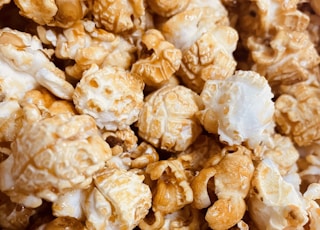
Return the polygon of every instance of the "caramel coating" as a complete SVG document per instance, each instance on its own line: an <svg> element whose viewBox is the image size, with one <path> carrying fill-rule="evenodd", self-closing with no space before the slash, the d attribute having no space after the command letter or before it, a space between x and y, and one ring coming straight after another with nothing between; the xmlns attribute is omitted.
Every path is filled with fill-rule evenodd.
<svg viewBox="0 0 320 230"><path fill-rule="evenodd" d="M146 169L146 173L150 176L151 180L156 181L156 185L152 191L153 195L153 199L152 210L155 212L159 212L163 214L171 213L176 211L191 203L193 199L193 193L184 171L181 163L177 160L172 159L170 160L164 160L152 163L148 165Z"/></svg>
<svg viewBox="0 0 320 230"><path fill-rule="evenodd" d="M200 97L196 93L185 87L180 85L174 86L167 85L157 90L146 98L137 123L138 131L138 135L145 140L150 143L155 147L171 151L182 151L184 150L193 143L202 130L200 125L195 117L195 113L199 111L202 107L202 103Z"/></svg>
<svg viewBox="0 0 320 230"><path fill-rule="evenodd" d="M87 8L84 1L78 0L67 0L69 1L63 0L50 1L42 0L34 1L28 0L14 0L15 4L19 7L20 11L19 13L24 16L31 19L35 22L41 25L58 26L64 28L70 27L78 20L83 18L87 10Z"/></svg>
<svg viewBox="0 0 320 230"><path fill-rule="evenodd" d="M6 178L0 182L0 190L10 196L11 201L23 204L28 207L37 207L41 205L41 199L52 201L56 200L59 195L72 189L87 187L92 181L92 175L104 166L104 162L111 157L111 151L109 145L101 138L97 128L93 119L86 115L73 115L68 114L60 114L47 118L42 119L34 123L28 123L23 126L12 144L12 154L4 161L0 165L0 173Z"/></svg>
<svg viewBox="0 0 320 230"><path fill-rule="evenodd" d="M140 221L146 216L151 206L151 197L152 197L150 189L147 185L143 183L144 176L140 176L132 172L118 169L105 169L94 176L94 183L97 189L96 192L101 194L105 200L109 204L102 209L100 202L95 202L94 196L89 198L86 204L86 208L84 210L87 217L86 225L90 228L89 226L95 226L95 229L105 229L108 227L118 229L130 230L137 226ZM96 213L92 211L92 207L96 208L98 216L95 217ZM101 225L97 225L97 221L101 223ZM96 217L102 217L100 219Z"/></svg>
<svg viewBox="0 0 320 230"><path fill-rule="evenodd" d="M254 171L254 166L251 157L251 151L243 146L236 146L232 147L226 147L222 150L222 154L220 160L207 168L203 168L190 184L194 193L194 200L193 204L196 208L200 209L209 207L206 213L205 218L209 225L213 229L228 229L235 225L243 218L246 208L246 204L244 200L249 192L251 179ZM214 192L218 198L211 206L211 201L208 192L208 185L210 178L214 178Z"/></svg>
<svg viewBox="0 0 320 230"><path fill-rule="evenodd" d="M296 144L300 146L305 146L310 145L314 143L319 143L320 137L319 126L320 128L320 110L319 112L320 104L320 91L319 87L315 85L311 85L304 83L301 83L290 86L276 101L275 104L275 120L279 128L280 132L291 137Z"/></svg>
<svg viewBox="0 0 320 230"><path fill-rule="evenodd" d="M70 100L74 89L72 85L65 80L65 73L55 66L55 65L47 56L52 52L43 48L42 44L38 38L27 33L11 29L7 27L0 30L0 63L2 63L4 73L6 74L0 76L1 91L1 95L5 100L10 99L20 99L23 97L24 93L41 85L46 88L55 95L60 98Z"/></svg>
<svg viewBox="0 0 320 230"><path fill-rule="evenodd" d="M136 49L135 47L121 36L112 33L100 28L97 28L93 21L86 20L79 20L72 26L61 31L52 29L47 29L44 27L38 27L37 30L39 36L44 43L52 45L55 49L55 56L64 60L72 59L75 63L66 67L66 73L76 79L81 79L83 72L89 69L93 65L97 65L101 67L106 66L119 66L128 69L134 60L134 53Z"/></svg>
<svg viewBox="0 0 320 230"><path fill-rule="evenodd" d="M145 32L142 36L141 41L142 45L146 50L141 49L140 59L135 62L132 66L131 71L132 74L137 75L142 78L145 83L150 86L158 87L168 82L175 72L179 69L181 61L182 55L180 50L176 48L170 43L165 40L163 36L159 31L154 29L150 29ZM148 53L151 52L151 54Z"/></svg>
<svg viewBox="0 0 320 230"><path fill-rule="evenodd" d="M143 0L137 0L133 1L125 0L121 0L117 1L113 0L94 0L93 3L92 8L94 20L98 25L103 27L107 30L115 33L119 33L124 32L133 28L134 24L134 20L137 19L145 14L145 9Z"/></svg>
<svg viewBox="0 0 320 230"><path fill-rule="evenodd" d="M190 1L191 0L184 0L180 1L176 0L147 0L148 5L151 9L152 11L161 16L166 17L170 17L184 10L188 5Z"/></svg>

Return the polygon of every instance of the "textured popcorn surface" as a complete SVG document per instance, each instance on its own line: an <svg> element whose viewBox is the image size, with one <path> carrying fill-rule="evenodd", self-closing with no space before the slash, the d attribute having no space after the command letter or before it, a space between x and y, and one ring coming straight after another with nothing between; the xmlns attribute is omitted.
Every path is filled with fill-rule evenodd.
<svg viewBox="0 0 320 230"><path fill-rule="evenodd" d="M0 0L0 230L60 230L64 229L87 230L167 230L179 229L204 230L210 229L225 230L303 229L318 230L320 222L320 0L61 0Z"/></svg>

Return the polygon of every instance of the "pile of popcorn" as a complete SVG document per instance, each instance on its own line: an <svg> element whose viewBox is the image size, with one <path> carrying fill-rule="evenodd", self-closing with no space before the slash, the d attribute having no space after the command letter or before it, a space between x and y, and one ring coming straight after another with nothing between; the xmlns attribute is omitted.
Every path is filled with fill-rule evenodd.
<svg viewBox="0 0 320 230"><path fill-rule="evenodd" d="M0 228L6 230L22 229L43 230L75 229L80 230L113 230L236 229L319 229L320 223L320 0L172 0L0 0Z"/></svg>

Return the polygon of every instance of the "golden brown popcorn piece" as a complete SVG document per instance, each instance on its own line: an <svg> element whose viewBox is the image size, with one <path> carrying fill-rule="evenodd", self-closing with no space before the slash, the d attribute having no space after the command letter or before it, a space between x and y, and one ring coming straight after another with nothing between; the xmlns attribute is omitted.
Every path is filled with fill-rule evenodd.
<svg viewBox="0 0 320 230"><path fill-rule="evenodd" d="M154 147L170 151L182 151L188 148L196 139L201 132L202 129L195 116L195 113L202 109L202 103L200 97L193 91L181 85L175 86L167 85L155 91L147 96L139 117L137 124L138 129L138 135L145 140L153 145Z"/></svg>
<svg viewBox="0 0 320 230"><path fill-rule="evenodd" d="M121 149L121 152L126 151L134 151L137 147L138 138L135 133L131 128L126 128L128 129L113 131L107 131L101 130L103 139L108 143L111 148L116 148Z"/></svg>
<svg viewBox="0 0 320 230"><path fill-rule="evenodd" d="M146 142L142 142L139 146L130 153L130 157L132 158L131 167L132 168L144 168L148 166L150 164L159 160L159 156L157 152L152 145L151 145Z"/></svg>
<svg viewBox="0 0 320 230"><path fill-rule="evenodd" d="M305 191L310 184L315 183L320 183L320 145L318 144L314 144L300 148L299 149L300 157L297 163L299 167L299 175L301 179L301 191Z"/></svg>
<svg viewBox="0 0 320 230"><path fill-rule="evenodd" d="M153 198L152 210L155 212L159 212L163 215L174 212L178 210L191 203L193 199L193 194L187 178L182 165L180 161L173 159L164 160L152 163L149 164L146 169L146 173L150 176L151 180L156 181L156 186L152 188Z"/></svg>
<svg viewBox="0 0 320 230"><path fill-rule="evenodd" d="M309 16L310 20L310 22L307 28L309 35L310 39L315 46L315 47L318 52L319 55L320 53L320 13L318 14L316 14L312 12L306 11L308 12L303 11Z"/></svg>
<svg viewBox="0 0 320 230"><path fill-rule="evenodd" d="M71 59L75 61L75 64L66 66L66 73L76 79L81 79L83 72L95 64L101 67L106 66L118 66L127 69L130 67L134 59L134 53L136 48L122 37L118 35L113 34L102 29L96 28L95 24L91 21L86 20L82 20L76 22L72 27L65 29L60 33L52 29L47 29L43 27L38 27L38 35L45 44L50 44L55 47L55 55L59 58L65 60Z"/></svg>
<svg viewBox="0 0 320 230"><path fill-rule="evenodd" d="M176 159L181 162L188 177L190 182L199 172L208 164L210 164L208 160L214 155L218 155L221 151L221 146L217 139L210 135L200 134L193 144L189 146L186 150L181 152L176 155Z"/></svg>
<svg viewBox="0 0 320 230"><path fill-rule="evenodd" d="M24 229L28 226L29 222L31 216L35 214L36 212L35 210L31 208L27 208L22 205L18 204L12 202L9 197L4 194L4 193L0 192L0 228L3 229L9 230L20 229Z"/></svg>
<svg viewBox="0 0 320 230"><path fill-rule="evenodd" d="M202 0L204 1L191 1L187 8L181 12L173 16L164 22L160 24L159 28L167 40L182 51L182 60L181 67L178 73L184 84L196 92L200 93L203 87L204 82L208 79L221 78L225 78L233 74L236 64L231 53L235 50L238 38L237 32L229 26L227 11L219 0L213 1Z"/></svg>
<svg viewBox="0 0 320 230"><path fill-rule="evenodd" d="M227 229L237 224L243 217L246 210L246 204L244 200L249 192L251 179L254 171L254 166L251 157L251 151L243 146L235 146L231 147L226 147L222 150L222 154L219 161L200 171L191 184L194 194L194 200L193 204L196 208L200 209L209 207L206 213L205 218L209 225L213 229ZM214 178L214 192L217 197L217 199L212 205L208 191L208 185L210 178Z"/></svg>
<svg viewBox="0 0 320 230"><path fill-rule="evenodd" d="M57 68L53 62L52 63L48 56L52 51L44 49L39 39L36 37L26 33L11 29L6 27L0 30L0 62L3 68L3 72L0 76L0 87L2 99L21 99L26 91L33 89L40 85L46 88L55 95L60 98L70 100L74 89L72 85L66 81L64 72Z"/></svg>
<svg viewBox="0 0 320 230"><path fill-rule="evenodd" d="M288 228L297 229L303 229L303 226L308 222L308 218L304 203L300 192L296 190L292 184L283 179L275 164L269 159L265 159L258 164L255 170L252 182L250 193L248 200L248 205L250 216L259 229L284 229Z"/></svg>
<svg viewBox="0 0 320 230"><path fill-rule="evenodd" d="M314 46L309 37L307 32L287 31L279 31L267 41L259 37L250 37L247 42L247 45L251 52L252 58L255 63L252 68L254 70L266 77L270 85L274 88L279 85L288 85L307 80L313 75L317 75L319 69L320 58Z"/></svg>
<svg viewBox="0 0 320 230"><path fill-rule="evenodd" d="M234 75L224 80L207 80L203 90L200 95L205 106L205 109L201 110L197 115L201 123L208 132L218 134L221 141L230 145L239 145L243 142L247 144L250 148L254 148L262 141L269 137L273 132L274 123L273 118L274 110L273 95L266 79L261 76L257 73L252 71L237 71Z"/></svg>
<svg viewBox="0 0 320 230"><path fill-rule="evenodd" d="M151 9L151 11L161 16L166 17L170 17L184 10L188 5L190 1L191 0L184 0L180 1L176 0L171 1L167 0L147 0L148 5Z"/></svg>
<svg viewBox="0 0 320 230"><path fill-rule="evenodd" d="M217 26L209 32L204 34L197 40L186 50L183 53L181 67L177 74L181 77L183 82L190 88L199 93L200 93L203 88L205 81L211 79L224 79L230 76L235 72L236 64L232 54L236 47L238 36L237 31L228 26Z"/></svg>
<svg viewBox="0 0 320 230"><path fill-rule="evenodd" d="M31 90L25 93L24 97L18 102L17 100L12 100L0 102L0 131L0 142L4 141L5 142L14 140L16 136L24 122L27 122L39 120L41 118L49 117L58 114L64 113L77 114L73 104L69 101L60 99L56 97L44 88L39 87L38 89Z"/></svg>
<svg viewBox="0 0 320 230"><path fill-rule="evenodd" d="M53 1L41 0L34 1L28 0L14 0L15 4L19 7L20 11L19 13L24 16L31 19L37 23L41 25L57 26L59 27L66 28L71 26L77 21L83 18L87 11L87 7L85 1L77 0L57 0Z"/></svg>
<svg viewBox="0 0 320 230"><path fill-rule="evenodd" d="M196 229L203 230L208 229L208 227L201 212L190 205L188 205L170 214L163 215L159 212L153 214L153 216L147 216L144 220L140 222L139 227L142 230L156 230L185 229Z"/></svg>
<svg viewBox="0 0 320 230"><path fill-rule="evenodd" d="M314 143L319 143L320 139L320 130L319 132L320 124L320 88L316 85L310 85L306 83L298 83L286 88L281 96L276 100L275 105L275 120L279 129L282 134L290 136L295 143L299 146L305 146L310 145Z"/></svg>
<svg viewBox="0 0 320 230"><path fill-rule="evenodd" d="M272 160L277 167L281 175L284 176L288 174L288 173L292 173L292 170L296 167L296 163L299 157L299 153L291 139L289 137L280 135L281 134L275 133L277 134L274 134L269 142L262 145L264 149L262 154L263 158L268 158Z"/></svg>
<svg viewBox="0 0 320 230"><path fill-rule="evenodd" d="M93 0L91 8L93 15L95 23L100 27L102 27L109 31L116 33L119 33L127 31L133 28L134 24L134 21L138 19L145 14L144 0L137 0L133 1L127 0L117 0L119 1L111 0Z"/></svg>
<svg viewBox="0 0 320 230"><path fill-rule="evenodd" d="M73 101L77 110L81 114L88 114L94 118L99 128L104 128L111 131L127 129L132 124L138 120L138 116L143 104L143 90L144 84L142 80L134 76L127 71L119 67L106 66L99 70L97 66L93 66L85 72L81 80L76 86L73 96Z"/></svg>
<svg viewBox="0 0 320 230"><path fill-rule="evenodd" d="M150 86L158 87L168 82L175 72L179 69L182 55L180 50L176 48L170 43L166 41L160 31L154 29L150 29L145 32L142 36L141 41L142 50L140 52L140 58L132 65L131 72L132 74L137 75L142 78L145 83Z"/></svg>
<svg viewBox="0 0 320 230"><path fill-rule="evenodd" d="M263 0L251 1L241 0L237 6L239 10L239 15L238 20L240 21L236 24L239 26L238 30L241 37L245 40L251 36L255 36L268 39L271 34L275 31L279 31L283 30L290 31L304 31L308 25L309 21L309 17L298 10L298 6L299 0L293 0L285 2L282 0L270 0L272 1Z"/></svg>
<svg viewBox="0 0 320 230"><path fill-rule="evenodd" d="M149 187L143 183L144 176L138 175L132 172L118 169L105 169L94 175L94 181L95 187L87 198L84 204L84 212L87 219L86 224L89 229L122 229L127 230L134 229L147 214L151 206L151 201L152 195Z"/></svg>
<svg viewBox="0 0 320 230"><path fill-rule="evenodd" d="M87 230L87 229L80 221L75 218L65 216L67 217L58 217L53 220L50 222L44 225L43 229L46 230Z"/></svg>
<svg viewBox="0 0 320 230"><path fill-rule="evenodd" d="M93 119L86 115L72 115L67 113L45 118L33 123L26 123L21 129L11 146L12 150L12 154L4 161L0 163L0 172L6 179L0 181L0 190L9 196L12 201L23 204L28 207L37 207L41 205L42 199L53 202L59 195L72 189L86 188L92 181L93 174L103 167L105 163L111 156L111 151L109 145L102 139Z"/></svg>
<svg viewBox="0 0 320 230"><path fill-rule="evenodd" d="M14 140L18 131L22 124L23 114L22 110L17 100L10 100L8 101L0 102L0 142L10 142Z"/></svg>
<svg viewBox="0 0 320 230"><path fill-rule="evenodd" d="M22 107L27 106L31 104L35 105L39 110L41 113L42 117L48 117L63 113L69 113L73 115L77 114L76 113L76 110L74 106L70 101L64 100L57 98L47 90L44 88L39 88L37 89L28 91L23 98L20 103Z"/></svg>

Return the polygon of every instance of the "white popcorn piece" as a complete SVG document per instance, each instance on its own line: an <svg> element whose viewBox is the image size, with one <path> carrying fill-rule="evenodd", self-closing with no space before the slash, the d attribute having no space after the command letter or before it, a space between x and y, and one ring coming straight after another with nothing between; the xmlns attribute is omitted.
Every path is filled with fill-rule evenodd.
<svg viewBox="0 0 320 230"><path fill-rule="evenodd" d="M82 114L87 114L93 117L100 128L104 128L107 130L121 130L126 129L133 123L138 120L138 116L143 105L143 97L144 99L143 90L144 84L142 80L132 75L127 71L122 68L107 66L99 70L97 66L92 66L89 70L84 73L84 75L76 87L73 96L73 101L78 112Z"/></svg>
<svg viewBox="0 0 320 230"><path fill-rule="evenodd" d="M232 76L225 80L208 80L205 85L203 90L200 95L206 108L197 114L205 129L210 133L219 134L221 141L231 145L239 145L244 142L250 147L253 148L268 137L273 132L274 123L273 119L274 111L273 95L266 79L253 71L238 71Z"/></svg>
<svg viewBox="0 0 320 230"><path fill-rule="evenodd" d="M0 75L1 83L1 93L5 99L20 99L28 90L35 89L38 85L42 85L58 97L70 100L74 89L72 85L65 80L65 75L63 71L56 67L54 63L50 61L44 48L38 38L27 33L14 30L7 27L0 30L0 63L3 63L4 73Z"/></svg>
<svg viewBox="0 0 320 230"><path fill-rule="evenodd" d="M275 164L269 159L265 159L258 164L254 173L251 190L248 201L249 212L251 217L259 229L283 229L287 228L302 229L304 225L308 222L308 216L303 199L302 194L295 189L293 185L284 180Z"/></svg>

